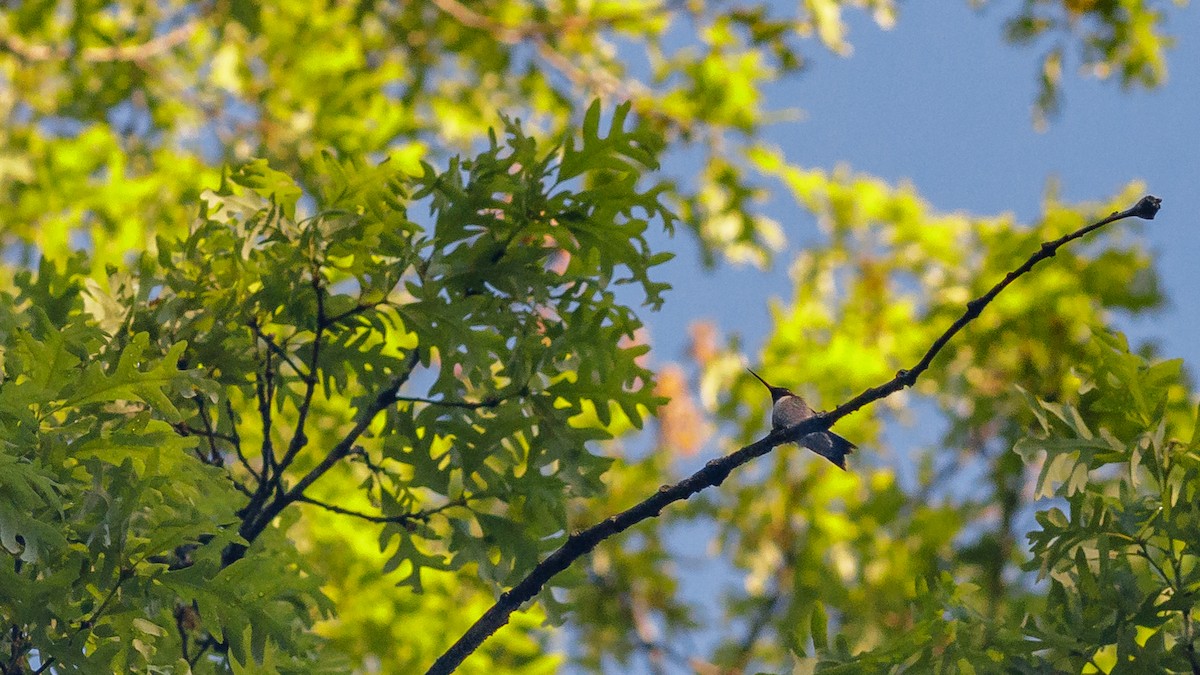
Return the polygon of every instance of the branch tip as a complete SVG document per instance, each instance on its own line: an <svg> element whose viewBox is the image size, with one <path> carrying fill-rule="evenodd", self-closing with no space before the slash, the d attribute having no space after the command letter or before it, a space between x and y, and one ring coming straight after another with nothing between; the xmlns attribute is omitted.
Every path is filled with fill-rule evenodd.
<svg viewBox="0 0 1200 675"><path fill-rule="evenodd" d="M1131 215L1148 220L1153 220L1161 207L1162 199L1151 195L1145 195L1131 210Z"/></svg>

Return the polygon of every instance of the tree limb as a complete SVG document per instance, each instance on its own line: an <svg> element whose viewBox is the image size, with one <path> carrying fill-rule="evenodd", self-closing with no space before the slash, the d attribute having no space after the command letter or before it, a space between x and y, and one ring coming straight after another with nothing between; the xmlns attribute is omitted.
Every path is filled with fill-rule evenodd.
<svg viewBox="0 0 1200 675"><path fill-rule="evenodd" d="M866 390L828 413L818 414L796 425L773 431L765 437L726 456L709 461L702 469L675 484L665 485L645 500L586 529L571 533L562 545L531 570L529 574L497 600L427 671L428 675L446 675L452 672L490 636L508 622L510 615L524 603L534 598L549 580L591 551L602 541L650 518L657 517L669 504L687 499L704 489L720 485L733 470L785 443L792 442L809 434L827 430L839 419L869 404L913 385L919 376L928 369L935 356L1005 288L1040 262L1054 256L1062 246L1110 223L1130 217L1153 219L1160 207L1161 199L1147 195L1131 208L1114 213L1098 221L1050 242L1046 242L1018 268L1010 272L985 294L969 302L963 314L937 338L918 363L909 370L901 370L888 382Z"/></svg>
<svg viewBox="0 0 1200 675"><path fill-rule="evenodd" d="M7 51L26 61L45 61L69 59L77 55L83 61L93 63L128 61L141 61L157 56L185 43L196 31L199 21L194 19L176 28L140 44L121 45L101 47L86 47L81 50L71 46L35 44L26 41L19 36L10 34L0 36L0 50Z"/></svg>

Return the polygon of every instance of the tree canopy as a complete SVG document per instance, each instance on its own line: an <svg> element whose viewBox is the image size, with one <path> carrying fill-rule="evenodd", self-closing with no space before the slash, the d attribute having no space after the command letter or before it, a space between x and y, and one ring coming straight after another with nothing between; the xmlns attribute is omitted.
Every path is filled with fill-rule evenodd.
<svg viewBox="0 0 1200 675"><path fill-rule="evenodd" d="M647 669L651 672L1200 672L1193 615L1200 572L1200 420L1182 363L1129 343L1112 328L1113 312L1144 313L1164 304L1152 259L1123 219L1067 245L1079 228L1133 205L1144 191L1135 182L1103 203L1069 204L1050 194L1037 222L939 211L913 190L845 169L811 167L762 140L778 113L765 107L766 87L799 76L810 50L848 51L847 13L863 11L884 28L899 20L894 3L532 2L444 0L409 3L29 2L1 10L0 249L0 672L423 672L516 588L537 593L461 661L461 673ZM783 229L761 208L766 189L790 197L826 236L794 261L792 296L773 304L770 336L752 353L734 327L697 322L685 364L656 354L645 328L671 295L659 267L678 251L663 234L689 240L706 266L772 262L784 243ZM1026 1L996 27L1017 45L1052 43L1037 74L1036 124L1059 114L1064 53L1126 86L1160 87L1166 75L1165 12L1150 3ZM761 442L767 400L743 366L752 362L812 400L834 405L890 380L913 386L838 420L838 431L875 456L843 473L776 434ZM735 471L710 463L710 488L627 521L611 517L689 480L699 447L715 456L744 446L763 450ZM712 570L679 550L681 533L704 538L724 580L700 598L685 587ZM945 431L929 445L898 444L884 432L918 416ZM974 302L1040 250L1047 259L986 303ZM907 485L888 458L902 451L916 456L920 474ZM970 325L921 358L967 309ZM566 556L583 532L596 534L585 556ZM673 173L678 156L690 156L693 175ZM720 605L718 621L697 610L702 600ZM565 563L532 585L547 558ZM896 372L925 363L915 382Z"/></svg>

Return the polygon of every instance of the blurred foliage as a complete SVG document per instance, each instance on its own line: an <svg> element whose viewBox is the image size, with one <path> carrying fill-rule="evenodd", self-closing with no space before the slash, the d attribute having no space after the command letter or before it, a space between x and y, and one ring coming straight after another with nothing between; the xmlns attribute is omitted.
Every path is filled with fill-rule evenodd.
<svg viewBox="0 0 1200 675"><path fill-rule="evenodd" d="M644 312L665 301L653 231L682 226L706 263L767 262L786 245L781 227L762 212L767 188L787 191L829 237L794 262L795 296L772 307L775 327L760 356L764 374L828 406L910 365L963 306L1043 242L1134 200L1136 185L1104 204L1064 205L1051 192L1038 223L937 213L909 188L795 165L759 139L784 114L766 109L764 91L804 68L806 49L849 55L856 11L885 29L903 17L889 0L722 3L688 0L554 2L437 0L403 3L90 2L23 2L0 9L0 278L0 429L0 671L171 672L412 672L428 666L496 597L573 530L638 501L689 466L711 436L735 446L764 428L762 389L745 377L742 341L706 324L694 329L690 366L650 362ZM838 430L864 448L848 475L785 447L703 496L607 543L571 569L464 664L463 672L555 672L566 658L586 669L775 669L998 671L1017 663L1050 671L1188 670L1193 634L1195 445L1173 440L1192 419L1176 365L1147 365L1104 329L1114 312L1143 312L1162 304L1150 258L1122 224L1056 257L1005 294L945 352L915 390L842 422ZM1020 44L1049 40L1037 110L1056 113L1063 61L1077 52L1090 74L1153 88L1165 77L1166 12L1150 4L1028 1L1005 23L1006 37ZM916 420L937 438L893 458L886 428ZM654 438L628 435L661 409ZM681 176L659 169L664 155L689 172Z"/></svg>
<svg viewBox="0 0 1200 675"><path fill-rule="evenodd" d="M451 159L448 169L320 157L322 182L310 195L317 215L297 217L302 192L291 178L258 160L226 174L219 189L202 192L200 214L182 238L158 237L154 251L98 280L84 277L81 260L64 273L45 262L37 276L20 273L21 296L5 296L3 419L9 420L6 486L17 499L0 511L0 538L13 557L2 612L22 637L13 658L30 648L64 668L186 668L201 670L257 662L296 672L339 665L315 658L312 623L329 617L334 602L385 583L380 599L361 615L349 601L341 624L326 626L329 642L361 660L371 654L389 670L431 661L445 635L473 617L448 608L484 608L493 588L511 585L563 538L569 501L595 495L610 459L594 454L591 443L636 426L659 405L651 373L637 363L648 347L631 341L641 321L614 293L619 284L637 284L647 305L657 305L666 286L649 278L650 269L671 256L647 250L645 231L673 223L652 186L643 190L636 179L656 164L657 139L623 129L629 106L612 111L603 130L597 103L587 113L581 134L544 150L513 121L472 159ZM539 622L520 619L517 639L497 642L472 668L534 671L554 665L529 635ZM401 628L413 610L442 617L447 625L399 652L389 646L412 631L365 630L372 625ZM327 516L297 524L299 504L374 523L373 531L346 532ZM422 227L408 218L411 203L426 205L434 222ZM75 588L51 604L39 600ZM294 524L297 545L283 536Z"/></svg>
<svg viewBox="0 0 1200 675"><path fill-rule="evenodd" d="M1021 539L1034 506L1032 466L1010 450L1039 424L1022 391L1046 401L1079 402L1082 366L1102 357L1095 338L1114 311L1139 312L1162 302L1149 255L1127 235L1131 225L1124 223L1060 253L1009 289L943 351L912 393L899 394L838 424L839 432L875 452L859 455L852 475L832 475L805 451L782 449L765 460L767 473L734 475L725 485L731 497L712 512L722 526L721 545L745 575L745 585L729 596L730 621L761 625L759 642L733 637L718 653L718 664L783 663L793 654L811 654L817 640L807 626L814 612L828 612L837 627L833 653L861 672L905 660L916 643L953 650L935 660L943 672L959 672L955 653L973 663L991 648L1003 656L993 666L1008 667L1024 635L1017 630L1006 643L1000 627L1024 625L1043 603L1038 586L1018 573L1030 556ZM761 368L773 381L806 384L796 390L811 401L839 402L913 364L966 306L1046 242L1136 201L1141 186L1134 185L1109 203L1069 206L1049 194L1040 223L1021 228L1008 217L988 219L935 213L908 188L893 188L868 177L786 169L780 163L780 176L827 230L832 244L804 252L795 263L796 297L773 307L775 325L761 355ZM752 440L765 424L761 387L745 373L741 348L735 340L703 366L701 388L716 414L738 424L737 443ZM958 607L973 620L971 637L929 633L950 630L926 601ZM929 445L900 440L896 456L888 457L889 440L881 431L898 421ZM913 658L913 672L925 672L934 661ZM911 630L920 638L895 643L894 634Z"/></svg>
<svg viewBox="0 0 1200 675"><path fill-rule="evenodd" d="M1020 45L1038 43L1051 44L1042 57L1038 96L1034 110L1034 123L1043 128L1053 116L1059 113L1062 105L1061 87L1063 64L1072 58L1072 46L1078 50L1079 70L1101 79L1116 78L1123 88L1156 88L1165 81L1167 74L1166 52L1173 46L1174 38L1165 32L1168 16L1160 3L1143 0L1023 0L1020 11L1006 21L1005 36L1010 42ZM1187 0L1173 0L1177 7L1187 6ZM975 0L979 6L988 6L987 0Z"/></svg>
<svg viewBox="0 0 1200 675"><path fill-rule="evenodd" d="M261 2L132 0L128 2L25 2L0 11L0 184L5 247L32 264L41 252L56 258L86 242L99 269L187 222L200 191L216 181L218 165L265 157L307 189L320 175L312 160L324 150L372 157L445 158L481 144L503 111L529 119L538 134L557 135L581 118L583 100L632 101L638 130L663 137L696 159L687 175L676 176L663 198L701 242L704 259L763 262L783 245L781 229L760 210L765 178L747 156L764 126L781 117L765 107L763 90L804 67L806 48L850 54L849 13L862 11L884 30L898 21L899 8L889 0L722 3L703 0L615 0L539 3L522 0L315 3L280 0ZM1166 12L1148 2L1027 0L1006 24L1008 39L1020 43L1055 35L1043 69L1039 111L1056 111L1064 51L1077 48L1087 70L1102 77L1115 72L1125 85L1156 86L1165 78Z"/></svg>

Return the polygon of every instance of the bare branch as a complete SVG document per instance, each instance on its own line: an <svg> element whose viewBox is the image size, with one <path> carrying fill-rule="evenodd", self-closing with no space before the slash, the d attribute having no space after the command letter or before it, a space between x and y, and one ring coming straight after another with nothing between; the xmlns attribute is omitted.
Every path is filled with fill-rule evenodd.
<svg viewBox="0 0 1200 675"><path fill-rule="evenodd" d="M445 675L451 673L491 635L508 622L510 615L524 603L534 598L549 581L579 558L593 550L600 542L650 518L656 517L670 504L687 499L705 489L719 485L737 468L785 443L792 442L809 434L827 430L839 419L871 403L913 385L949 340L980 314L985 307L1011 283L1028 272L1038 263L1053 256L1062 246L1110 223L1130 217L1153 219L1160 207L1161 199L1147 195L1131 208L1118 212L1051 242L1044 242L1038 251L981 297L969 302L963 315L941 334L918 363L912 369L899 371L890 381L865 391L830 412L816 415L796 425L774 431L762 439L721 458L712 460L697 472L673 485L665 485L645 500L586 529L571 533L563 544L532 569L528 575L496 601L428 670L429 675Z"/></svg>
<svg viewBox="0 0 1200 675"><path fill-rule="evenodd" d="M86 47L81 51L69 46L34 44L16 35L0 35L0 50L7 51L26 61L49 61L69 59L77 55L83 61L93 63L128 61L143 61L159 55L185 43L195 32L199 22L195 18L174 29L140 44L122 45L107 47Z"/></svg>
<svg viewBox="0 0 1200 675"><path fill-rule="evenodd" d="M984 295L967 303L967 310L943 334L938 337L918 363L912 369L899 371L892 380L878 387L868 389L826 415L832 422L874 401L913 385L918 377L929 367L933 359L956 334L970 322L979 316L982 311L996 296L1015 280L1029 271L1040 262L1054 256L1059 248L1068 243L1117 220L1133 217L1152 219L1160 207L1161 199L1151 196L1145 196L1133 207L1110 215L1092 224L1052 241L1043 243L1038 251L1017 269L1010 272Z"/></svg>
<svg viewBox="0 0 1200 675"><path fill-rule="evenodd" d="M408 513L389 516L362 512L349 509L301 495L295 501L316 506L337 514L359 518L373 523L399 523L426 522L434 515L456 507L464 507L473 499L479 498L478 496L462 497L450 501L440 506Z"/></svg>

